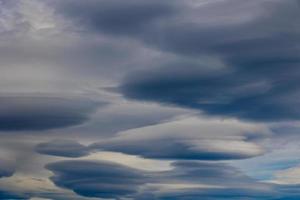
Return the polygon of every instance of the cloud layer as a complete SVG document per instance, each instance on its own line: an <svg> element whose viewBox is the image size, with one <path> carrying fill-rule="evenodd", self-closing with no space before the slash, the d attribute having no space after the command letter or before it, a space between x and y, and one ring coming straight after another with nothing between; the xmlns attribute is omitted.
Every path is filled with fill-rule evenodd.
<svg viewBox="0 0 300 200"><path fill-rule="evenodd" d="M144 175L137 170L133 170L127 167L118 165L113 163L104 162L82 161L64 161L56 163L50 164L46 167L56 174L51 178L54 183L61 187L68 188L73 190L77 193L84 196L92 197L111 198L115 198L132 194L136 192L139 185L144 183L147 180L144 180Z"/></svg>
<svg viewBox="0 0 300 200"><path fill-rule="evenodd" d="M68 188L81 195L89 197L112 198L119 199L117 198L126 197L132 199L165 199L196 199L201 198L209 200L212 199L238 199L242 198L253 199L265 199L270 200L279 199L287 195L286 190L293 190L292 186L280 187L270 184L258 183L246 176L236 169L225 164L219 163L183 162L175 162L172 170L161 172L146 172L114 163L84 160L78 161L62 161L54 163L48 165L47 168L53 172L54 176L51 178L54 183L60 187Z"/></svg>
<svg viewBox="0 0 300 200"><path fill-rule="evenodd" d="M0 162L0 178L12 176L13 175L15 171L15 167L13 163L10 161L6 159L2 159L1 157Z"/></svg>
<svg viewBox="0 0 300 200"><path fill-rule="evenodd" d="M238 20L234 9L240 9L239 6L245 6L247 10L247 5L242 2L234 1L228 2L234 2L232 16L237 22L218 21L209 25L198 22L185 22L184 19L171 22L162 28L153 30L153 38L149 41L163 50L191 57L191 59L199 59L200 65L191 67L187 64L161 67L156 70L146 70L130 76L120 87L125 96L130 98L176 105L202 110L211 115L236 117L244 119L269 121L288 120L296 120L300 117L298 110L293 108L300 106L296 100L299 95L299 53L299 29L296 25L299 14L297 1L291 1L285 4L278 1L271 2L255 1L258 5L266 6L270 9L269 13L260 13L244 22ZM209 56L224 63L222 68L218 67L206 62L201 56ZM214 12L225 4L217 2L214 8L206 7ZM154 38L155 34L169 36L163 38L163 42L159 42L158 38ZM205 6L198 11L204 10ZM251 10L251 5L248 5Z"/></svg>
<svg viewBox="0 0 300 200"><path fill-rule="evenodd" d="M139 155L146 158L163 159L181 159L204 160L215 160L238 159L243 159L261 155L263 151L262 147L250 140L251 137L264 137L264 134L268 134L268 129L265 127L253 124L249 124L230 120L226 121L206 119L190 118L171 122L163 123L156 125L126 131L120 133L115 137L110 139L104 140L90 146L91 149L96 149L108 151L117 151L128 154Z"/></svg>
<svg viewBox="0 0 300 200"><path fill-rule="evenodd" d="M0 180L0 199L92 200L96 199L137 200L196 200L281 200L300 199L299 184L299 139L300 55L299 0L254 0L250 1L230 0L89 0L82 1L65 0L0 0L0 133L1 137Z"/></svg>
<svg viewBox="0 0 300 200"><path fill-rule="evenodd" d="M61 128L80 124L86 121L91 113L96 109L99 104L95 102L85 100L64 98L56 97L45 97L23 96L2 96L0 99L1 104L0 107L1 112L0 117L0 131L24 131L43 130L57 128Z"/></svg>
<svg viewBox="0 0 300 200"><path fill-rule="evenodd" d="M68 140L54 140L52 141L38 144L35 148L36 151L41 154L57 156L70 157L80 157L85 156L89 154L89 152L88 148L81 144L74 141Z"/></svg>

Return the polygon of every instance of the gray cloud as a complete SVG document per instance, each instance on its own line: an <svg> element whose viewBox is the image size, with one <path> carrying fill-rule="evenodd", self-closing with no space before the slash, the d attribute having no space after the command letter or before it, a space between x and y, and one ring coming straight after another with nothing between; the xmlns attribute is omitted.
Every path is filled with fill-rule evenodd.
<svg viewBox="0 0 300 200"><path fill-rule="evenodd" d="M0 99L1 104L0 107L0 130L5 131L40 130L44 130L49 129L66 127L80 124L86 121L91 113L98 107L96 106L103 104L87 100L53 97L45 97L23 96L2 96Z"/></svg>
<svg viewBox="0 0 300 200"><path fill-rule="evenodd" d="M268 128L260 124L240 122L232 120L209 119L194 117L171 121L167 121L138 128L131 129L118 133L113 136L103 138L99 141L88 146L84 146L74 141L62 140L56 140L44 143L38 144L35 149L38 152L43 154L70 157L82 157L92 152L105 151L119 152L132 155L138 155L146 158L163 159L213 160L220 160L243 159L258 156L264 153L263 147L256 143L255 139L265 137L271 132Z"/></svg>
<svg viewBox="0 0 300 200"><path fill-rule="evenodd" d="M264 151L262 147L246 138L257 137L262 137L268 133L268 129L262 126L258 125L232 121L211 120L194 118L168 122L156 125L129 130L120 133L115 137L110 138L91 145L90 148L108 151L115 151L133 155L139 155L146 158L163 159L180 159L203 160L218 160L239 159L243 159L261 155ZM219 135L221 131L223 135Z"/></svg>
<svg viewBox="0 0 300 200"><path fill-rule="evenodd" d="M62 14L70 18L80 24L84 24L84 26L94 31L98 31L110 34L123 35L132 35L138 34L146 28L150 24L155 21L175 13L179 11L178 2L176 1L162 1L164 2L155 0L150 2L148 1L129 0L125 2L120 0L114 0L110 1L104 0L99 1L95 0L89 0L84 2L77 2L66 0L68 1L57 1L55 5L59 14Z"/></svg>
<svg viewBox="0 0 300 200"><path fill-rule="evenodd" d="M98 143L91 147L97 149L109 151L115 151L129 154L134 155L139 155L146 158L161 159L179 159L202 160L222 160L241 159L250 158L256 156L261 155L263 151L257 146L240 141L207 141L184 140L176 139L168 138L170 139L144 140L146 141L141 140L143 139L132 142L116 142ZM205 149L212 144L215 145L225 145L232 146L237 145L244 146L246 147L237 148L226 153L226 147L213 149ZM248 152L241 148L249 149L249 152ZM201 149L201 144L203 146Z"/></svg>
<svg viewBox="0 0 300 200"><path fill-rule="evenodd" d="M12 176L15 172L15 163L14 163L10 160L0 158L0 178L5 178ZM1 200L14 199L28 199L20 195L16 194L12 192L0 189L0 198Z"/></svg>
<svg viewBox="0 0 300 200"><path fill-rule="evenodd" d="M171 119L179 115L186 114L194 113L184 109L179 109L172 107L166 107L155 104L147 104L136 102L124 101L122 98L98 110L88 124L78 127L71 128L67 131L71 134L78 133L83 133L87 136L94 136L98 141L99 136L108 138L116 134L121 131L146 126L158 124Z"/></svg>
<svg viewBox="0 0 300 200"><path fill-rule="evenodd" d="M269 192L261 192L256 190L246 189L236 188L232 188L230 189L209 189L204 191L190 190L184 190L182 191L165 194L159 197L160 200L169 200L173 199L175 200L179 199L192 200L202 198L200 199L207 200L239 200L242 198L252 200L272 200L274 196L277 196Z"/></svg>
<svg viewBox="0 0 300 200"><path fill-rule="evenodd" d="M47 168L55 174L51 179L55 184L61 187L70 189L80 195L89 197L116 198L126 197L136 199L191 199L195 198L212 199L236 199L240 198L257 199L271 199L282 194L275 192L271 184L258 183L243 174L234 168L222 163L183 162L175 162L173 170L162 172L148 172L126 167L118 164L103 162L76 160L78 161L62 161L54 163L48 165ZM184 188L174 190L166 188L175 184L179 184ZM203 184L211 184L210 188L203 188ZM184 187L192 184L195 188L188 189Z"/></svg>
<svg viewBox="0 0 300 200"><path fill-rule="evenodd" d="M260 1L243 2L235 0L219 1L196 6L192 1L141 1L131 0L126 2L117 0L111 1L103 0L99 1L91 0L83 2L65 1L49 1L49 6L53 6L56 15L60 15L74 23L71 29L68 25L64 31L71 33L78 29L79 37L88 35L93 39L81 42L85 44L97 44L82 50L79 46L68 46L75 52L61 56L54 56L49 59L60 60L62 64L68 62L68 69L72 64L81 63L80 68L87 65L100 70L97 74L105 68L97 65L107 58L112 61L111 53L106 48L99 50L104 44L95 42L95 35L104 40L114 39L115 42L122 41L128 42L132 40L140 42L145 47L149 47L164 53L196 60L199 66L195 69L184 65L165 68L158 64L158 70L151 70L131 75L120 85L119 89L126 97L141 100L152 101L197 109L211 115L219 115L254 120L273 121L298 119L300 115L298 110L293 108L300 106L296 100L299 95L298 84L299 74L298 65L300 60L298 55L299 31L298 25L299 13L298 1L294 0L286 2L276 0L271 2L266 0ZM224 68L212 71L208 74L203 75L203 66L210 69L212 64L202 60L202 56L210 56L223 62ZM108 66L122 65L132 69L136 69L136 63L119 62L115 63L108 62ZM185 68L188 73L180 74L175 73ZM146 61L137 64L147 66ZM81 58L73 62L72 57ZM103 38L102 32L109 37ZM95 58L98 62L89 62ZM43 53L39 57L49 54ZM62 49L57 46L55 50ZM40 50L46 48L36 48ZM98 60L99 55L102 60Z"/></svg>
<svg viewBox="0 0 300 200"><path fill-rule="evenodd" d="M15 171L15 167L13 163L10 161L6 159L0 159L0 178L7 177L9 177L13 175Z"/></svg>
<svg viewBox="0 0 300 200"><path fill-rule="evenodd" d="M14 192L5 191L1 191L0 189L0 199L3 200L25 200L29 199L29 197L13 193Z"/></svg>
<svg viewBox="0 0 300 200"><path fill-rule="evenodd" d="M180 22L174 21L159 29L153 28L145 38L152 44L160 49L195 58L205 54L221 59L225 67L203 74L203 66L205 62L196 69L188 66L161 67L156 71L151 70L131 75L120 87L121 92L127 97L140 100L153 101L204 110L207 114L227 116L253 120L274 121L299 119L300 113L294 108L300 106L296 100L299 95L299 72L298 67L300 58L298 54L299 48L299 29L295 24L299 18L298 5L296 1L286 3L276 2L263 5L271 11L256 16L245 22L229 23L222 24L222 20L218 21L210 26L199 23ZM237 9L243 3L235 1ZM178 73L184 68L187 73ZM168 36L161 39L162 34ZM221 3L215 7L225 5ZM210 69L212 66L205 67Z"/></svg>
<svg viewBox="0 0 300 200"><path fill-rule="evenodd" d="M131 195L137 192L138 188L141 184L145 183L145 176L142 172L120 165L108 162L86 161L62 161L60 162L54 163L47 165L47 169L51 170L55 175L51 179L55 184L61 187L70 189L79 194L83 196L91 197L112 198L117 198L121 196L126 196Z"/></svg>
<svg viewBox="0 0 300 200"><path fill-rule="evenodd" d="M89 197L148 199L183 199L222 200L226 199L273 200L299 199L298 186L265 184L250 178L237 169L218 161L225 160L236 163L236 159L244 159L258 156L264 153L265 142L270 144L270 151L291 140L297 141L298 137L285 135L290 131L297 133L290 124L277 131L284 132L275 140L261 141L269 131L265 126L257 123L240 123L244 120L266 122L296 120L300 119L299 104L299 40L299 1L264 0L242 1L238 0L206 1L182 0L125 0L88 0L84 1L62 0L0 0L0 93L4 95L0 99L0 130L3 134L2 148L9 156L18 158L16 170L25 176L44 176L44 171L39 171L45 162L62 158L44 156L44 154L76 158L87 155L89 151L100 150L120 152L121 158L129 154L128 160L146 158L178 160L207 160L219 162L174 162L173 169L166 172L151 173L112 163L81 160L65 161L50 164L46 167L54 173L52 180L56 186L69 189L69 193L61 193L43 188L28 185L19 195L14 193L20 182L30 184L31 178L23 182L24 176L12 181L13 166L0 163L0 177L12 185L12 191L0 190L0 199L18 199L36 197L55 199L90 199ZM172 125L166 126L168 120L182 114L192 114L177 107L190 108L205 114L221 117L222 124L213 124L215 118L202 122L193 123L185 116L185 126ZM105 94L106 99L112 104L91 117L97 107L104 104L80 98L68 97L72 94L84 94L87 99L102 99L103 88L115 87L128 101ZM265 169L256 161L275 156L279 159L287 156L294 162L280 162L275 168L295 165L295 155L289 152L282 154L268 154L253 161L257 166L250 174L261 175ZM32 153L32 144L55 138L59 140L39 144L35 150L42 154ZM36 97L30 94L61 94L65 95ZM88 147L79 144L93 140L99 142ZM62 138L69 138L75 136L78 142L61 141ZM8 137L13 141L9 145L5 142ZM228 123L227 118L239 118ZM177 108L163 108L166 104ZM25 95L9 96L4 94L20 94ZM268 167L268 177L273 173ZM159 107L148 102L160 103ZM44 131L42 137L36 131ZM61 130L45 131L57 128ZM79 195L84 197L77 197L73 191Z"/></svg>
<svg viewBox="0 0 300 200"><path fill-rule="evenodd" d="M57 156L68 157L80 157L85 156L89 154L89 152L88 148L81 144L71 140L54 140L52 141L38 144L35 148L36 151L41 154Z"/></svg>

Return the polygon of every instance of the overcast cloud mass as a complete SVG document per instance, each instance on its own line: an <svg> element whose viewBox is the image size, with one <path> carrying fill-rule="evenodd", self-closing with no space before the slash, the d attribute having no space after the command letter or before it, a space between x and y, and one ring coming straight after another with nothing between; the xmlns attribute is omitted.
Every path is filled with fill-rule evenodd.
<svg viewBox="0 0 300 200"><path fill-rule="evenodd" d="M300 0L67 0L0 0L0 200L92 200L97 199L120 200L300 200L300 108Z"/></svg>

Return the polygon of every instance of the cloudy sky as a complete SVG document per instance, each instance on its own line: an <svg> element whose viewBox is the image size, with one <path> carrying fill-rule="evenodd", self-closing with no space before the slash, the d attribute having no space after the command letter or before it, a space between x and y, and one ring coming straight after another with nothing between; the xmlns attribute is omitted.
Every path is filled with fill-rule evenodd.
<svg viewBox="0 0 300 200"><path fill-rule="evenodd" d="M70 0L0 0L0 199L49 200L202 200L296 200L300 199L300 49L300 0Z"/></svg>

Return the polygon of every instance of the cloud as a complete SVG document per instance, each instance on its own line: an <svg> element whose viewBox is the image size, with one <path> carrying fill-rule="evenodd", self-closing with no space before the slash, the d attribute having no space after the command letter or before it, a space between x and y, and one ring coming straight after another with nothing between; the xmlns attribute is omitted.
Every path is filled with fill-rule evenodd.
<svg viewBox="0 0 300 200"><path fill-rule="evenodd" d="M86 100L55 97L46 97L24 96L2 96L0 99L0 131L33 131L67 127L81 124L87 120L88 120L90 114L95 111L98 105L103 105L103 103L97 103L92 101Z"/></svg>
<svg viewBox="0 0 300 200"><path fill-rule="evenodd" d="M10 161L6 159L0 159L0 178L7 177L9 177L13 175L15 171L15 167L13 163Z"/></svg>
<svg viewBox="0 0 300 200"><path fill-rule="evenodd" d="M271 181L278 184L288 185L292 185L297 186L295 185L300 185L300 167L298 166L295 167L295 166L289 168L288 165L287 167L281 170L276 171L273 175L273 179Z"/></svg>
<svg viewBox="0 0 300 200"><path fill-rule="evenodd" d="M161 177L158 182L171 183L177 183L179 182L195 186L200 183L209 186L216 186L204 188L198 187L185 188L169 190L161 190L160 192L156 193L152 191L156 195L151 195L151 192L147 193L147 192L142 193L135 199L158 199L162 200L173 199L184 199L191 200L195 199L214 200L219 200L232 199L237 200L244 199L255 200L259 199L264 200L287 199L293 197L299 197L299 193L295 191L297 186L285 185L287 186L276 185L268 183L260 182L246 175L240 170L225 163L185 161L178 161L173 163L173 169L169 171L160 173L157 177Z"/></svg>
<svg viewBox="0 0 300 200"><path fill-rule="evenodd" d="M297 182L298 168L293 168L297 163L298 144L294 143L296 151L279 153L268 153L276 149L285 149L289 140L298 141L297 131L291 129L290 124L280 130L280 136L268 135L270 122L300 120L299 103L299 40L299 1L263 0L242 1L238 0L207 1L179 0L88 0L84 1L63 0L47 0L42 2L37 0L0 0L0 92L0 125L2 149L11 158L17 158L16 166L0 163L0 199L12 199L36 197L50 199L88 199L94 198L137 199L148 199L255 200L276 200L299 199L299 185L289 185ZM286 186L261 182L287 167L291 169L275 174L275 179ZM101 89L113 87L128 100L106 93ZM95 112L103 103L86 99L102 99L103 95L111 105ZM42 168L47 162L56 162L46 166L53 174L53 183L47 180L49 173ZM85 159L105 159L129 165L127 166L101 161L89 161ZM32 146L38 142L49 141L38 145L35 150L41 154L32 153ZM205 118L189 117L194 113L205 114ZM128 167L151 168L151 172ZM70 97L71 94L82 94L85 98ZM66 161L54 156L69 157L74 159ZM62 140L69 137L77 138L74 142ZM80 144L100 141L87 147ZM90 151L94 152L83 160L78 158L87 155ZM33 96L42 92L45 96ZM259 181L246 176L258 177ZM231 166L240 166L242 170ZM266 135L271 137L263 140ZM42 135L35 134L42 131Z"/></svg>
<svg viewBox="0 0 300 200"><path fill-rule="evenodd" d="M215 189L203 191L192 190L188 190L176 192L165 194L159 197L160 200L172 200L170 199L177 200L182 199L189 200L200 199L200 198L204 200L239 200L242 198L252 200L269 200L273 199L273 195L267 192L261 192L256 190L236 188L231 188L233 189Z"/></svg>
<svg viewBox="0 0 300 200"><path fill-rule="evenodd" d="M161 173L157 176L161 178L160 182L173 183L180 182L189 185L193 185L196 187L161 191L157 194L156 198L151 199L158 199L162 200L169 199L215 199L215 200L248 198L249 199L268 199L273 196L277 192L272 191L272 186L264 183L259 183L247 176L237 169L225 163L206 162L184 161L178 161L173 163L173 170ZM201 188L199 184L201 184L212 187Z"/></svg>
<svg viewBox="0 0 300 200"><path fill-rule="evenodd" d="M172 170L167 171L158 173L158 177L162 177L157 179L161 182L165 182L176 183L180 182L190 184L203 184L210 185L216 187L211 187L211 189L215 188L219 189L225 187L235 187L237 183L240 187L249 186L249 183L252 183L253 180L244 174L239 170L229 165L224 162L214 162L192 161L176 161L172 163Z"/></svg>
<svg viewBox="0 0 300 200"><path fill-rule="evenodd" d="M116 134L121 131L141 127L158 124L171 119L179 115L193 113L191 111L183 109L179 109L172 107L166 107L155 104L146 104L138 102L124 101L124 99L119 99L114 102L98 110L88 124L79 127L75 127L68 130L71 134L78 133L82 133L86 136L90 136L93 135L97 137L94 139L99 139L99 135L107 138L112 136Z"/></svg>
<svg viewBox="0 0 300 200"><path fill-rule="evenodd" d="M239 21L235 23L225 23L217 17L216 22L209 25L198 22L191 22L185 19L175 21L168 23L162 28L153 28L145 38L150 43L158 49L190 57L191 60L199 58L201 65L192 68L186 65L167 67L161 66L157 68L131 74L120 86L120 90L126 97L146 101L151 101L203 110L206 114L241 118L249 120L264 121L296 120L300 118L300 112L294 108L299 106L299 102L295 100L299 97L299 64L300 58L298 54L299 32L294 19L299 19L298 5L296 1L291 1L284 3L277 1L267 3L263 1L255 2L261 4L264 11L245 21ZM221 60L225 64L223 68L204 73L206 69L215 68L200 58L207 55ZM237 18L235 10L239 10L241 5L243 10L254 9L241 2L235 1L232 13L226 15ZM224 3L210 5L208 9L219 10Z"/></svg>
<svg viewBox="0 0 300 200"><path fill-rule="evenodd" d="M41 154L48 155L58 156L65 157L80 157L85 156L89 154L89 150L85 146L80 144L80 143L70 140L54 140L52 141L38 144L35 148L36 151Z"/></svg>
<svg viewBox="0 0 300 200"><path fill-rule="evenodd" d="M300 58L298 54L299 32L298 24L299 14L298 0L280 1L257 0L245 3L237 0L215 1L196 5L194 1L144 1L130 0L125 2L118 0L109 0L77 2L68 1L47 1L47 5L56 11L50 14L63 16L65 20L72 22L71 28L68 23L63 23L65 34L60 36L58 40L52 39L42 44L34 45L37 41L28 43L35 49L27 55L23 55L32 67L31 58L43 58L41 62L47 60L47 64L51 66L56 65L53 60L69 69L80 68L85 65L97 70L90 71L88 78L95 74L99 75L115 66L126 66L127 70L137 69L136 65L148 65L146 58L142 56L144 62L136 62L132 57L140 57L139 51L134 51L134 55L111 51L120 46L108 45L104 49L105 43L98 41L109 41L113 38L115 43L132 43L137 42L142 48L151 48L162 54L172 54L179 59L183 57L191 62L197 59L196 68L191 68L183 63L178 63L172 67L164 67L162 63L157 63L158 68L130 75L125 81L121 83L119 89L126 97L145 101L151 101L191 108L203 111L207 114L261 121L297 120L300 116L298 110L293 108L300 106L296 100L299 96L299 71L298 66ZM208 69L213 67L203 59L205 55L221 61L225 68L210 71L208 74L203 75L203 68ZM90 40L63 40L65 36L75 32L80 39L89 36ZM124 74L122 68L114 68L117 72L110 74ZM107 59L108 67L99 66L99 62L106 63ZM8 46L12 49L11 45L4 45L3 51L7 52ZM49 49L47 43L58 44ZM132 48L125 45L125 49L140 49L136 47ZM14 55L9 63L16 60ZM80 70L80 75L84 74L84 70ZM120 62L110 62L116 59ZM183 70L187 73L177 73ZM18 51L23 48L15 47Z"/></svg>
<svg viewBox="0 0 300 200"><path fill-rule="evenodd" d="M18 200L20 199L25 200L29 199L28 197L21 195L17 194L7 191L1 191L0 189L0 199L2 200L6 200L10 199L15 200L19 199Z"/></svg>
<svg viewBox="0 0 300 200"><path fill-rule="evenodd" d="M120 0L114 0L110 1L104 0L99 1L95 0L89 0L84 3L71 1L67 0L68 1L57 1L55 6L57 9L58 13L70 18L80 24L84 24L85 27L94 31L103 32L109 34L121 35L132 34L138 34L154 21L177 12L177 1L173 1L172 3L155 0L150 2L148 1L129 0L125 2Z"/></svg>
<svg viewBox="0 0 300 200"><path fill-rule="evenodd" d="M70 189L79 194L83 196L91 197L110 198L117 198L121 196L126 196L131 195L137 192L139 186L145 182L146 178L144 174L138 170L135 170L131 168L124 166L108 162L100 161L61 161L56 163L48 164L46 168L50 170L55 174L51 179L57 186Z"/></svg>
<svg viewBox="0 0 300 200"><path fill-rule="evenodd" d="M146 158L163 159L180 159L203 160L216 160L239 159L244 159L260 155L264 152L262 148L249 139L252 137L262 137L268 133L268 129L260 125L250 124L232 120L206 119L192 118L187 118L181 120L173 121L159 124L125 131L120 133L115 137L110 138L91 145L90 148L108 151L115 151L133 155L138 155Z"/></svg>
<svg viewBox="0 0 300 200"><path fill-rule="evenodd" d="M225 198L226 199L241 197L252 199L256 198L261 199L275 195L270 185L261 183L257 183L234 168L222 163L183 162L177 162L173 163L173 169L162 172L150 172L138 170L114 163L84 160L77 160L75 161L61 161L47 165L47 169L51 170L55 174L51 179L57 186L70 189L80 195L88 197L113 198L124 198L126 197L134 199L168 199L184 197L188 199L196 198L219 199Z"/></svg>
<svg viewBox="0 0 300 200"><path fill-rule="evenodd" d="M7 178L12 176L15 172L16 168L15 163L10 160L2 158L0 158L0 179L3 178ZM20 195L16 194L12 192L4 190L1 187L0 189L0 198L1 200L14 199L28 199Z"/></svg>

